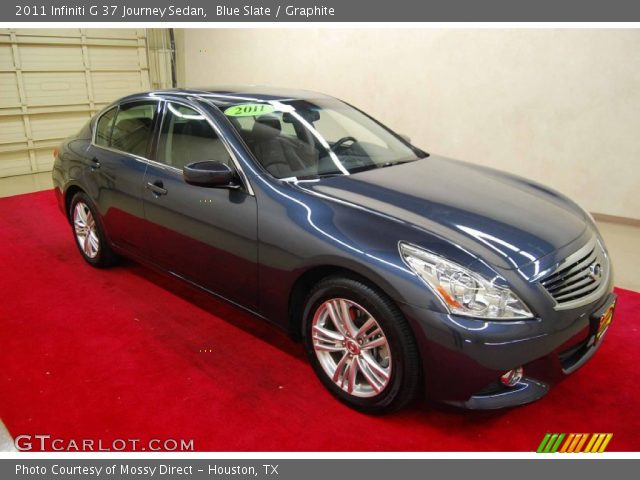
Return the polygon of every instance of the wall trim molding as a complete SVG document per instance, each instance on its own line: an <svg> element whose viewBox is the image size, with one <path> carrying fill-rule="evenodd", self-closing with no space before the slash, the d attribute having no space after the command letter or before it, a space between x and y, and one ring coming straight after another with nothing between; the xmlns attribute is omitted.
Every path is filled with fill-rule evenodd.
<svg viewBox="0 0 640 480"><path fill-rule="evenodd" d="M604 222L621 224L640 228L640 219L619 216L599 213L592 212L592 215L596 221L600 221Z"/></svg>

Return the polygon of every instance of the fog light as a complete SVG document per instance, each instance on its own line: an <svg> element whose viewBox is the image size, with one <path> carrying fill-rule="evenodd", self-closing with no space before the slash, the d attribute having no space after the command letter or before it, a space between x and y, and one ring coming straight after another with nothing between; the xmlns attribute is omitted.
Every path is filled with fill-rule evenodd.
<svg viewBox="0 0 640 480"><path fill-rule="evenodd" d="M502 384L508 387L512 387L516 385L523 377L523 373L524 371L522 367L517 368L509 371L504 374L499 378Z"/></svg>

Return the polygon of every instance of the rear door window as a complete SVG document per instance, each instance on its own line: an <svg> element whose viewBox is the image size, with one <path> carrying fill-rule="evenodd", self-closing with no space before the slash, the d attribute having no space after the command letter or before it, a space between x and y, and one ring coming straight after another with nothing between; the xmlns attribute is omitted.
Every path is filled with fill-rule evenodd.
<svg viewBox="0 0 640 480"><path fill-rule="evenodd" d="M158 102L153 101L149 102L138 102L128 103L120 106L113 127L111 136L110 147L124 152L143 157L146 157L153 134L153 127L157 112Z"/></svg>

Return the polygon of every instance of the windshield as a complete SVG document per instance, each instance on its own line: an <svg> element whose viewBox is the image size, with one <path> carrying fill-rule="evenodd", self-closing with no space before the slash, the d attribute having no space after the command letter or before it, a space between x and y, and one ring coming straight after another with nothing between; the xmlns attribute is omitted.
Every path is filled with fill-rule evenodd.
<svg viewBox="0 0 640 480"><path fill-rule="evenodd" d="M375 168L380 168L416 160L426 156L424 152L410 145L366 115L344 103L334 99L323 99L275 101L231 104L221 107L224 113L245 141L263 167L277 179L310 179L324 176L347 175Z"/></svg>

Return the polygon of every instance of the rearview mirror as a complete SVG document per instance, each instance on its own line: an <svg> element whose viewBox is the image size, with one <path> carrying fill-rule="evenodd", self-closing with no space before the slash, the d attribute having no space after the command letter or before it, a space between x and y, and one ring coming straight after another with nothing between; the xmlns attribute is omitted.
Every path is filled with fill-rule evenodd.
<svg viewBox="0 0 640 480"><path fill-rule="evenodd" d="M314 123L320 119L320 114L317 110L313 110L309 109L310 110L300 110L296 111L298 117L302 117L306 121L310 123ZM282 116L282 121L285 123L294 123L298 121L298 118L293 115L289 112L285 112Z"/></svg>
<svg viewBox="0 0 640 480"><path fill-rule="evenodd" d="M408 135L404 134L399 134L397 135L403 139L403 140L409 144L411 144L411 139Z"/></svg>
<svg viewBox="0 0 640 480"><path fill-rule="evenodd" d="M238 186L233 182L236 178L235 171L226 164L219 161L201 161L191 163L185 166L183 170L183 176L186 183L198 186L209 187L226 187L235 188Z"/></svg>

